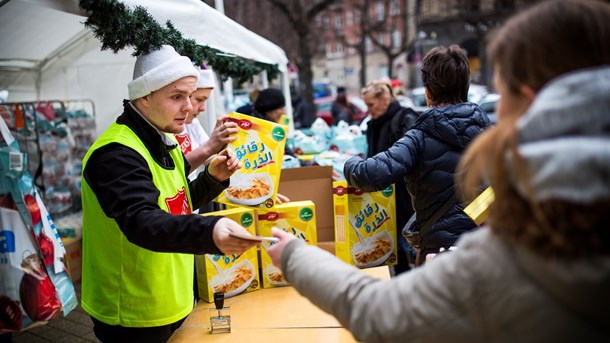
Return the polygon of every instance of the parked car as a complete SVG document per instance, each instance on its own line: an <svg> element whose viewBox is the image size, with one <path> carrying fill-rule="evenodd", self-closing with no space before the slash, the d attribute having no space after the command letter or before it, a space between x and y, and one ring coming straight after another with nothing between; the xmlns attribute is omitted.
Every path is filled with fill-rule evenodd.
<svg viewBox="0 0 610 343"><path fill-rule="evenodd" d="M489 93L482 98L478 103L481 109L486 112L492 124L496 124L496 108L497 104L500 99L500 95L496 93Z"/></svg>
<svg viewBox="0 0 610 343"><path fill-rule="evenodd" d="M317 117L324 119L326 123L330 126L337 123L333 123L333 119L331 111L332 105L336 97L330 96L326 97L318 98L314 100L317 109L316 113ZM361 121L366 115L366 106L363 101L359 97L355 96L348 96L349 101L353 104L356 109L356 115L355 122L357 123Z"/></svg>
<svg viewBox="0 0 610 343"><path fill-rule="evenodd" d="M420 113L428 109L426 102L425 96L425 92L424 87L413 88L409 93L408 97L409 96L413 103L413 108L416 112ZM475 84L471 84L468 91L468 101L478 103L488 94L487 87L482 85Z"/></svg>

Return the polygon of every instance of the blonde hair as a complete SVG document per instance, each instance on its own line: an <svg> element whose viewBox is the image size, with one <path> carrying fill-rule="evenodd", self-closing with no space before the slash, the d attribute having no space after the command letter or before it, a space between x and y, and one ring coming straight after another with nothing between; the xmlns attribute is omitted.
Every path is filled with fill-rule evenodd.
<svg viewBox="0 0 610 343"><path fill-rule="evenodd" d="M384 95L389 95L393 101L395 97L392 87L390 83L385 81L378 80L371 82L361 90L361 95L364 96L365 94L372 93L376 99Z"/></svg>

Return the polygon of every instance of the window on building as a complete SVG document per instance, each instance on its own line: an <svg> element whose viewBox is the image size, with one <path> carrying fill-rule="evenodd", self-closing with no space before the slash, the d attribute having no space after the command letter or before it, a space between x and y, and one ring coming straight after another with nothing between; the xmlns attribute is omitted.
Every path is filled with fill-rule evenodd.
<svg viewBox="0 0 610 343"><path fill-rule="evenodd" d="M323 15L323 24L324 28L327 28L329 25L329 17L325 15L324 17Z"/></svg>
<svg viewBox="0 0 610 343"><path fill-rule="evenodd" d="M390 7L390 15L392 16L396 16L400 14L400 1L398 0L391 0Z"/></svg>
<svg viewBox="0 0 610 343"><path fill-rule="evenodd" d="M346 25L347 27L351 27L353 24L353 13L351 10L346 12Z"/></svg>
<svg viewBox="0 0 610 343"><path fill-rule="evenodd" d="M392 33L391 40L393 49L394 48L396 48L400 46L401 40L401 34L399 30L393 30Z"/></svg>
<svg viewBox="0 0 610 343"><path fill-rule="evenodd" d="M326 43L328 44L325 44L325 53L326 57L330 57L332 54L332 45L330 43Z"/></svg>
<svg viewBox="0 0 610 343"><path fill-rule="evenodd" d="M372 42L370 38L371 37L366 37L365 40L365 49L367 52L371 52L372 50Z"/></svg>
<svg viewBox="0 0 610 343"><path fill-rule="evenodd" d="M343 44L339 43L337 43L336 50L337 50L337 54L341 56L342 56L344 51Z"/></svg>
<svg viewBox="0 0 610 343"><path fill-rule="evenodd" d="M385 7L383 2L377 2L375 8L376 17L377 21L383 21L385 16Z"/></svg>
<svg viewBox="0 0 610 343"><path fill-rule="evenodd" d="M315 23L316 27L321 27L322 25L322 18L319 16L318 15L315 19Z"/></svg>
<svg viewBox="0 0 610 343"><path fill-rule="evenodd" d="M342 26L342 18L341 14L338 14L334 16L334 27L338 29L340 29Z"/></svg>

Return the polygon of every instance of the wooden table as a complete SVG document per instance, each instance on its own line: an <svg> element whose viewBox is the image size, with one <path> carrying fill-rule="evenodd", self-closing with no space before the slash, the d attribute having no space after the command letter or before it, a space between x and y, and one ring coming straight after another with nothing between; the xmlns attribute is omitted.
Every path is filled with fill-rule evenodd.
<svg viewBox="0 0 610 343"><path fill-rule="evenodd" d="M319 309L299 294L292 286L257 290L253 292L239 295L225 300L225 306L230 306L232 332L224 334L211 334L210 325L210 308L215 308L213 304L201 300L182 325L172 336L169 341L173 343L182 342L322 342L356 342L350 332L343 328L335 318ZM390 279L389 270L387 266L361 270L366 274L383 279Z"/></svg>

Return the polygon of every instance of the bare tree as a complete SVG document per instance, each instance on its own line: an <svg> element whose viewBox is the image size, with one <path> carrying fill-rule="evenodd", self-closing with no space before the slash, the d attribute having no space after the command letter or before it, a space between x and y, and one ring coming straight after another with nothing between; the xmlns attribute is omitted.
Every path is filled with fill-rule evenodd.
<svg viewBox="0 0 610 343"><path fill-rule="evenodd" d="M415 41L415 35L410 34L409 25L409 21L414 18L414 13L409 13L406 0L399 0L397 1L387 0L375 2L375 8L369 14L373 17L368 20L370 27L367 33L373 44L386 56L388 65L388 76L393 78L393 61L400 55L412 47Z"/></svg>
<svg viewBox="0 0 610 343"><path fill-rule="evenodd" d="M481 0L460 0L456 2L457 14L463 19L465 23L471 26L474 30L478 44L478 51L481 68L480 82L484 84L490 84L491 82L488 67L486 52L486 46L485 37L488 31L501 24L504 19L515 11L516 5L516 0L494 0L492 8L483 8Z"/></svg>
<svg viewBox="0 0 610 343"><path fill-rule="evenodd" d="M367 45L366 38L370 36L371 26L370 18L369 14L371 6L371 0L357 0L347 1L343 0L344 6L341 10L345 13L353 8L355 20L359 24L351 33L351 35L347 35L345 31L341 28L335 28L333 31L336 40L346 47L355 49L358 53L359 57L360 65L359 77L360 87L364 87L367 82L366 78L368 49Z"/></svg>
<svg viewBox="0 0 610 343"><path fill-rule="evenodd" d="M315 26L314 19L336 0L267 0L286 17L294 32L297 45L298 56L294 61L298 69L298 75L300 90L305 101L309 104L310 108L314 108L313 97L313 74L311 64L315 49L315 44L313 44L312 33Z"/></svg>

